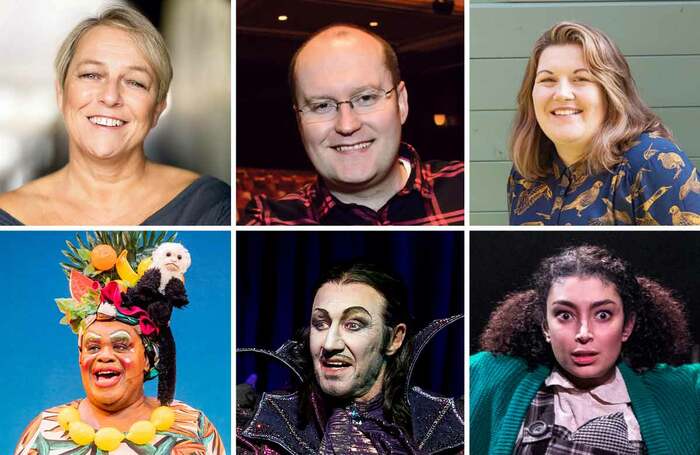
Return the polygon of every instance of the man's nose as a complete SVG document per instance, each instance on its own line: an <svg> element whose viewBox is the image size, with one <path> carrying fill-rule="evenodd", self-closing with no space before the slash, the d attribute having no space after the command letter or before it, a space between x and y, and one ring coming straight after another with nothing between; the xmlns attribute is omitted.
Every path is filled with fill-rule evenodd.
<svg viewBox="0 0 700 455"><path fill-rule="evenodd" d="M338 104L338 110L335 122L335 128L338 133L342 135L350 135L357 131L361 127L362 123L358 115L351 106L349 102Z"/></svg>
<svg viewBox="0 0 700 455"><path fill-rule="evenodd" d="M326 337L324 341L323 348L324 352L331 353L339 352L344 350L345 346L341 336L338 332L337 328L332 327L327 331Z"/></svg>
<svg viewBox="0 0 700 455"><path fill-rule="evenodd" d="M121 105L122 101L121 87L118 80L114 79L110 79L105 81L100 94L100 101L106 105L112 107Z"/></svg>

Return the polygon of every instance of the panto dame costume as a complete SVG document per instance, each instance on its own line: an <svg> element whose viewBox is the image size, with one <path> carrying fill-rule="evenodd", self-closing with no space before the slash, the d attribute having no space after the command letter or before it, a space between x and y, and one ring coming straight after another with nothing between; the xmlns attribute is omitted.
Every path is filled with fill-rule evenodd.
<svg viewBox="0 0 700 455"><path fill-rule="evenodd" d="M663 364L642 372L636 372L624 362L618 363L614 380L587 391L578 390L556 370L541 365L529 369L525 360L511 356L481 352L470 357L470 452L477 454L528 455L532 454L623 455L649 454L697 455L700 451L700 363L673 367Z"/></svg>
<svg viewBox="0 0 700 455"><path fill-rule="evenodd" d="M532 181L524 178L513 168L508 181L508 201L511 225L691 225L700 224L700 184L695 166L678 146L669 140L652 133L643 133L623 156L622 161L609 171L589 176L585 162L580 162L567 167L554 151L551 172L544 178Z"/></svg>
<svg viewBox="0 0 700 455"><path fill-rule="evenodd" d="M139 232L119 233L98 233L93 237L88 235L85 244L78 235L78 248L67 242L69 250L63 252L70 260L71 264L62 264L70 280L71 298L56 299L57 306L66 316L60 322L69 325L78 336L78 347L87 329L96 321L116 321L133 327L139 335L151 369L143 375L145 381L158 377L158 399L162 405L153 411L149 421L135 421L128 433L121 433L114 427L94 429L82 421L77 410L82 400L77 400L43 411L30 423L21 437L14 455L91 455L112 453L143 455L187 454L225 455L225 449L215 428L203 413L182 402L173 400L175 389L175 343L169 325L172 307L181 308L189 303L183 283L184 273L190 264L190 256L186 249L178 243L164 242L164 234ZM106 257L96 262L90 258L98 251L109 251ZM138 263L137 273L132 268ZM118 258L115 251L121 252Z"/></svg>
<svg viewBox="0 0 700 455"><path fill-rule="evenodd" d="M388 420L383 411L383 394L379 395L366 403L351 402L332 404L319 393L312 392L309 398L313 416L307 421L300 416L300 393L263 393L259 399L253 398L244 403L240 399L237 408L237 446L240 454L351 454L444 454L459 453L463 452L464 438L463 401L438 396L410 385L412 373L420 353L431 338L442 329L463 317L459 315L433 322L415 336L412 356L405 383L406 397L411 415L413 434L409 435L399 426ZM282 362L301 380L304 376L298 361L298 342L289 341L273 352L260 349L242 349L238 351L266 354Z"/></svg>

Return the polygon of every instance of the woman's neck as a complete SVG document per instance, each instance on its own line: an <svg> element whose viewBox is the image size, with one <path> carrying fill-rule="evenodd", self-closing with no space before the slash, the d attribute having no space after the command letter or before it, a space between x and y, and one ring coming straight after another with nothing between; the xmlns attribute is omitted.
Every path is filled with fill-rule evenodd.
<svg viewBox="0 0 700 455"><path fill-rule="evenodd" d="M158 406L157 402L142 395L133 402L120 409L111 409L111 406L103 406L92 403L89 399L85 399L80 402L78 409L82 420L94 428L97 429L104 427L114 427L123 432L127 432L133 423L139 420L148 420L153 410Z"/></svg>
<svg viewBox="0 0 700 455"><path fill-rule="evenodd" d="M149 163L143 153L132 153L125 157L105 160L97 160L76 152L70 155L69 163L63 169L65 188L69 188L84 200L90 200L101 206L116 202L145 181Z"/></svg>
<svg viewBox="0 0 700 455"><path fill-rule="evenodd" d="M564 376L579 390L591 390L613 380L615 375L615 367L611 368L604 376L592 378L582 378L574 376L564 369L558 366L558 371Z"/></svg>
<svg viewBox="0 0 700 455"><path fill-rule="evenodd" d="M578 146L568 145L562 145L560 144L555 146L557 154L566 166L569 167L581 160L585 155L587 153L586 148Z"/></svg>

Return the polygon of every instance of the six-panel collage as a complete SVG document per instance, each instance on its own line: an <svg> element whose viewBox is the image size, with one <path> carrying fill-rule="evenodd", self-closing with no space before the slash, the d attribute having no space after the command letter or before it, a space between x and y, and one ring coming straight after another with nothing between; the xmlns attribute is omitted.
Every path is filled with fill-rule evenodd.
<svg viewBox="0 0 700 455"><path fill-rule="evenodd" d="M700 0L69 0L1 0L0 7L0 284L4 290L5 364L0 384L6 398L0 453L19 455L362 455L366 454L583 455L699 455L700 447L700 228L700 138Z"/></svg>

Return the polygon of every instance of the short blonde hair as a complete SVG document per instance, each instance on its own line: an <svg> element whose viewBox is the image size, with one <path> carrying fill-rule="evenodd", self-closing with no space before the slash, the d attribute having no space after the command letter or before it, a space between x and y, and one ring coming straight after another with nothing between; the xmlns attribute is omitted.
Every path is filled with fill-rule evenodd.
<svg viewBox="0 0 700 455"><path fill-rule="evenodd" d="M158 81L157 102L159 103L165 100L173 75L170 57L163 37L147 18L134 9L126 7L111 7L95 17L88 18L76 25L63 42L54 61L57 78L62 88L64 87L68 69L77 49L79 42L83 35L91 29L98 26L107 26L119 28L133 36L135 44L141 51L153 70Z"/></svg>
<svg viewBox="0 0 700 455"><path fill-rule="evenodd" d="M670 139L671 133L641 99L627 62L617 46L601 31L586 25L574 22L559 22L543 34L536 42L527 66L517 99L517 110L510 139L510 154L515 168L524 178L532 180L546 176L551 169L552 158L556 152L554 144L543 132L536 120L532 92L541 53L549 46L572 44L581 46L584 58L594 79L602 88L607 101L608 108L601 132L594 137L590 152L585 158L589 174L595 174L608 170L621 161L624 153L642 132L649 131Z"/></svg>

